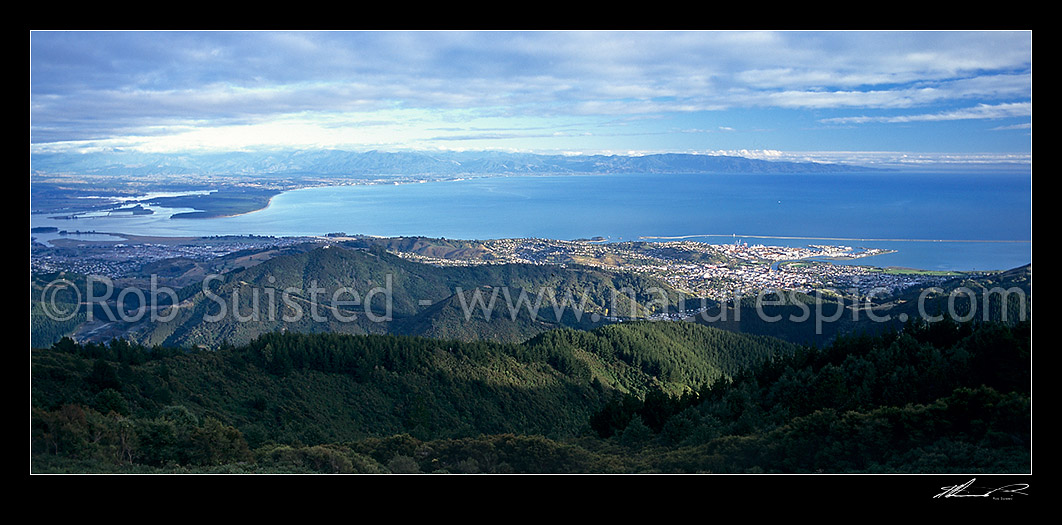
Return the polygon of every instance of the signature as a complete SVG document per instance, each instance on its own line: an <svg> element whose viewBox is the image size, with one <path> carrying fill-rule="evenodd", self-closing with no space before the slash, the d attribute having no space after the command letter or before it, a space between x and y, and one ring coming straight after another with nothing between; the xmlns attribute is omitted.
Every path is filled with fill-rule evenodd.
<svg viewBox="0 0 1062 525"><path fill-rule="evenodd" d="M1021 483L1011 484L996 488L986 489L983 487L970 487L977 478L974 478L964 484L941 487L942 492L934 496L934 499L939 498L964 497L979 497L1008 498L1012 494L1029 495L1028 493L1022 491L1029 488L1029 484Z"/></svg>

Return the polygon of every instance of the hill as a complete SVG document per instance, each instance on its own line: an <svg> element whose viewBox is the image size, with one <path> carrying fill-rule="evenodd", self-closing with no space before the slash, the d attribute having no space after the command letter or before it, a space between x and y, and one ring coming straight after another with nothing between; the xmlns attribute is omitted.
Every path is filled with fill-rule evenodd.
<svg viewBox="0 0 1062 525"><path fill-rule="evenodd" d="M32 354L32 455L34 472L801 472L1018 473L1031 471L1030 334L1028 323L910 323L897 333L841 338L823 349L801 348L773 339L746 336L689 323L628 323L586 332L568 329L546 332L523 344L449 341L393 335L267 334L247 344L213 351L139 347L122 341L81 345L67 339Z"/></svg>
<svg viewBox="0 0 1062 525"><path fill-rule="evenodd" d="M264 333L279 331L426 335L465 340L486 339L510 342L522 341L535 334L560 326L587 327L604 325L607 316L646 317L653 309L653 294L668 294L675 305L678 294L664 282L632 274L578 266L517 264L438 267L406 260L380 249L351 249L335 245L305 251L293 249L251 266L209 276L203 281L176 291L178 308L167 310L173 299L161 294L158 315L118 316L118 305L98 304L96 309L111 308L111 316L97 312L104 321L84 326L81 331L100 330L97 334L119 336L149 345L218 347L223 342L242 344ZM51 341L80 316L64 324L42 324L39 331L42 341ZM137 288L141 293L126 293L124 309L140 308L137 296L150 297L150 290ZM50 276L38 276L34 297L40 297Z"/></svg>
<svg viewBox="0 0 1062 525"><path fill-rule="evenodd" d="M99 341L119 337L149 345L218 347L221 343L242 344L261 334L278 331L397 334L455 339L519 342L557 327L588 329L631 319L686 320L735 332L778 337L798 344L823 345L842 334L871 333L900 329L906 320L943 317L1007 322L1028 318L1031 313L1031 265L1004 272L968 274L870 297L828 293L745 294L737 304L686 296L663 280L643 274L572 263L519 263L436 266L392 254L390 250L426 254L480 253L482 247L471 241L402 238L347 240L332 244L304 243L274 249L242 251L202 262L179 258L148 263L107 290L106 283L94 282L92 309L86 308L89 277L71 272L31 274L31 333L36 346L47 346L64 336ZM173 296L152 293L155 280L176 291ZM159 304L155 311L141 309L153 300ZM179 308L167 310L174 300Z"/></svg>
<svg viewBox="0 0 1062 525"><path fill-rule="evenodd" d="M116 339L108 344L78 344L68 339L33 353L33 405L43 423L72 409L152 421L178 410L189 421L212 421L238 431L251 448L267 443L298 444L338 442L407 433L420 439L469 438L484 434L515 433L567 439L587 431L588 417L608 399L609 391L641 395L650 390L692 391L701 384L736 375L747 365L794 352L796 348L781 341L748 337L690 324L671 326L644 323L584 332L569 329L547 333L524 344L469 342L391 335L362 335L273 333L260 336L245 345L194 351L144 347ZM41 438L62 455L72 453L52 424ZM143 462L161 465L160 451L151 451ZM666 353L655 350L661 342L674 345ZM683 363L697 368L678 371Z"/></svg>

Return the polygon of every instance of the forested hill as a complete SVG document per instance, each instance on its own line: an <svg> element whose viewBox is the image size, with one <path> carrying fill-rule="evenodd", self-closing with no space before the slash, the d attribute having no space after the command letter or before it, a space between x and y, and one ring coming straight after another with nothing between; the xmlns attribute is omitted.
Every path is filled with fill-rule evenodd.
<svg viewBox="0 0 1062 525"><path fill-rule="evenodd" d="M116 340L106 345L79 345L66 338L49 349L33 351L32 384L40 453L79 456L86 444L75 444L59 422L73 411L106 427L118 419L168 427L164 415L177 410L198 422L215 421L253 449L266 443L321 444L407 433L421 439L474 437L479 435L508 433L571 438L587 431L590 415L614 395L644 396L647 391L691 392L705 384L735 375L762 360L794 353L795 347L778 340L750 337L687 323L671 324L639 323L589 332L562 329L522 344L453 341L396 335L266 334L243 346L194 351L151 349ZM159 465L166 452L154 449L135 461ZM142 444L161 438L147 436L148 428L135 429Z"/></svg>
<svg viewBox="0 0 1062 525"><path fill-rule="evenodd" d="M172 318L150 323L150 316L124 327L128 338L149 345L182 346L201 345L215 348L224 342L241 345L262 334L278 331L401 334L467 340L485 339L518 343L536 334L562 326L587 327L604 325L604 314L644 318L658 291L671 295L668 304L678 304L677 293L663 281L634 274L577 266L517 264L437 267L400 258L381 249L350 249L334 245L303 252L278 256L254 266L230 272L208 282L187 287L181 294L181 306Z"/></svg>
<svg viewBox="0 0 1062 525"><path fill-rule="evenodd" d="M775 339L746 336L690 323L624 323L586 332L568 329L547 332L521 344L452 341L393 335L265 334L245 345L193 351L141 347L116 340L108 344L78 344L68 339L32 354L32 448L35 472L962 472L1025 472L1030 469L1029 324L957 324L948 321L875 336L841 338L822 350L797 347Z"/></svg>

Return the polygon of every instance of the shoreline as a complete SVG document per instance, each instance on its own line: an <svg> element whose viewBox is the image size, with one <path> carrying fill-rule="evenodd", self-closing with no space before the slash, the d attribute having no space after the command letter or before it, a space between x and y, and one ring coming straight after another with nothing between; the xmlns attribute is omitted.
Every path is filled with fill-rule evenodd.
<svg viewBox="0 0 1062 525"><path fill-rule="evenodd" d="M672 236L639 236L638 239L651 240L680 240L704 237L731 237L736 239L743 238L794 240L822 240L852 242L856 241L861 242L928 242L951 243L1031 243L1031 240L986 240L976 239L972 240L952 239L918 239L896 238L856 238L832 237L785 236L751 235L733 234L693 234L695 235Z"/></svg>
<svg viewBox="0 0 1062 525"><path fill-rule="evenodd" d="M279 229L284 237L321 236L332 230L365 231L375 237L401 237L420 236L415 226L396 229L372 226L372 220L332 220L323 222L304 220L299 215L316 216L313 206L292 212L292 203L313 201L313 194L295 194L273 206L274 200L279 194L301 190L343 188L350 186L400 186L429 182L466 182L480 177L449 177L394 180L303 180L298 184L267 188L232 188L228 195L184 198L180 201L167 199L159 204L166 207L186 203L190 205L169 217L156 217L164 222L153 222L149 219L114 218L81 224L77 221L46 220L47 214L31 213L31 227L42 224L102 231L136 231L186 237L202 234L224 233L238 235L249 233L269 235ZM799 243L884 248L905 252L911 256L889 257L889 264L928 268L967 268L996 267L998 263L1023 259L1028 262L1031 234L1025 241L1025 232L994 231L995 239L954 238L966 234L977 238L977 232L934 232L946 238L932 239L920 238L793 235L761 235L762 231L747 235L710 233L679 235L668 235L664 232L690 230L682 226L684 221L656 224L642 231L650 235L615 236L622 224L589 221L586 226L570 227L562 221L556 221L555 239L569 239L598 244L621 242L689 241L707 245L725 245L739 239L750 244L796 247ZM447 222L444 227L431 228L429 236L458 239L474 239L517 237L520 231L515 228L467 228L471 235L461 236L465 225ZM868 257L890 253L882 252L837 258L829 262L837 264L873 264ZM746 232L739 221L728 221L726 228ZM290 226L266 220L281 217L293 219ZM433 194L434 189L416 190L415 195ZM254 216L249 214L271 209L276 213ZM340 218L343 212L341 208L327 217ZM541 236L549 236L549 228L534 232ZM220 219L221 222L204 221L196 224L195 219ZM167 218L192 220L181 222L168 222ZM972 250L969 258L960 254L965 250ZM347 188L360 196L363 190ZM906 230L888 233L907 234Z"/></svg>
<svg viewBox="0 0 1062 525"><path fill-rule="evenodd" d="M84 246L111 246L127 244L155 244L164 245L207 244L224 240L244 239L249 240L302 240L302 242L319 243L340 242L367 238L380 239L395 239L418 238L418 236L388 236L361 234L347 235L340 237L330 237L326 234L288 235L233 234L223 235L180 235L170 236L129 234L118 231L84 231L80 234L99 236L105 235L111 237L107 239L96 238L79 239L77 233L48 240L47 242L37 241L47 247L58 248ZM879 253L847 257L812 256L773 261L769 264L773 269L782 264L791 263L812 262L816 261L838 266L863 266L878 269L885 272L906 270L911 273L962 273L980 271L1006 271L1006 267L990 270L971 268L937 268L890 265L875 265L869 260L854 262L860 259L868 259ZM583 238L575 240L547 239L539 239L547 242L570 243L583 243L587 245L607 245L612 243ZM727 246L700 241L683 241L712 246ZM620 244L640 241L631 240L614 243ZM521 239L493 239L499 241ZM1030 262L1014 266L1019 267Z"/></svg>

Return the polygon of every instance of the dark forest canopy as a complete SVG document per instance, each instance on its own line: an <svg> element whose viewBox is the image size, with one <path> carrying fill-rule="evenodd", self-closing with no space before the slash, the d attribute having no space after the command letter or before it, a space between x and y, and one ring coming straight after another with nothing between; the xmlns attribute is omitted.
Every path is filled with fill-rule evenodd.
<svg viewBox="0 0 1062 525"><path fill-rule="evenodd" d="M67 339L33 353L32 420L33 469L37 472L714 472L1022 473L1031 471L1030 324L944 322L906 324L901 330L875 335L841 337L823 348L796 346L770 338L741 335L689 323L633 323L586 331L564 329L547 332L524 343L466 342L394 335L266 334L247 344L212 350L150 348L115 340L107 344L79 344Z"/></svg>

